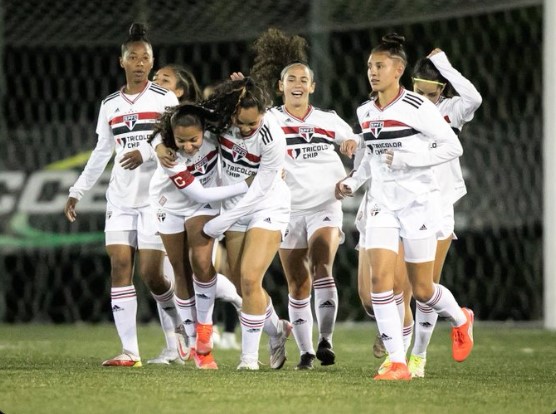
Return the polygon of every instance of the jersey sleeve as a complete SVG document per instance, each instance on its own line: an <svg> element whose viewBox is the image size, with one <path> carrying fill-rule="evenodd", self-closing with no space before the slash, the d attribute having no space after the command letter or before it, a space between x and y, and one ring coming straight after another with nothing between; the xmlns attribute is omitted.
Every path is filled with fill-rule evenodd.
<svg viewBox="0 0 556 414"><path fill-rule="evenodd" d="M99 114L99 118L97 124L97 130L98 138L96 146L92 152L90 157L84 169L74 184L69 190L69 196L79 200L83 197L84 193L92 188L101 175L112 157L114 151L115 145L114 139L105 112L104 105L102 105Z"/></svg>
<svg viewBox="0 0 556 414"><path fill-rule="evenodd" d="M353 131L352 127L346 122L342 118L335 114L335 119L336 143L340 144L350 139L356 141L359 146L361 137Z"/></svg>
<svg viewBox="0 0 556 414"><path fill-rule="evenodd" d="M456 118L458 126L472 120L475 112L480 106L482 102L482 97L474 85L452 66L447 56L443 51L434 55L430 59L431 61L439 71L443 77L447 79L458 93L460 97L453 108L454 113L450 114L452 118Z"/></svg>
<svg viewBox="0 0 556 414"><path fill-rule="evenodd" d="M198 203L208 203L218 201L245 193L249 189L245 181L226 186L216 187L204 187L188 170L182 170L177 172L164 168L170 179L179 190L189 198Z"/></svg>
<svg viewBox="0 0 556 414"><path fill-rule="evenodd" d="M430 149L426 151L406 153L400 152L395 152L391 168L394 169L400 169L410 167L428 167L444 163L462 155L463 149L460 142L448 123L444 119L434 104L425 98L424 101L415 114L414 120L416 129L430 139L431 143Z"/></svg>

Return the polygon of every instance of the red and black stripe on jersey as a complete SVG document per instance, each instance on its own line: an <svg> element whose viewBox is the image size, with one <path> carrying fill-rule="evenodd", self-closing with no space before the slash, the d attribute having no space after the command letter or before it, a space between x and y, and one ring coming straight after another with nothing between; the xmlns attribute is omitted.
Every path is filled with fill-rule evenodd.
<svg viewBox="0 0 556 414"><path fill-rule="evenodd" d="M109 123L112 129L113 134L116 138L119 135L131 132L148 131L152 131L155 122L159 118L160 114L156 112L142 112L138 113L124 114L111 119Z"/></svg>
<svg viewBox="0 0 556 414"><path fill-rule="evenodd" d="M217 159L218 152L215 148L215 150L211 151L205 155L202 159L198 160L191 165L190 164L187 168L190 173L197 178L201 178L206 175L207 175L216 167L218 158Z"/></svg>
<svg viewBox="0 0 556 414"><path fill-rule="evenodd" d="M249 153L244 147L240 146L232 141L225 138L226 137L221 136L219 140L222 151L221 153L222 157L230 163L245 166L245 167L257 169L261 161L261 157L257 155ZM272 140L272 136L265 138L268 140ZM264 137L263 140L264 143Z"/></svg>
<svg viewBox="0 0 556 414"><path fill-rule="evenodd" d="M321 128L308 126L283 126L282 129L286 137L286 141L287 145L296 145L312 143L318 143L333 144L335 137L335 132ZM305 128L311 129L310 136L307 137L308 131L302 131Z"/></svg>
<svg viewBox="0 0 556 414"><path fill-rule="evenodd" d="M420 133L417 130L401 122L394 120L381 120L373 121L369 120L362 123L363 136L366 144L370 149L371 141L376 140L386 140L397 139L411 136Z"/></svg>

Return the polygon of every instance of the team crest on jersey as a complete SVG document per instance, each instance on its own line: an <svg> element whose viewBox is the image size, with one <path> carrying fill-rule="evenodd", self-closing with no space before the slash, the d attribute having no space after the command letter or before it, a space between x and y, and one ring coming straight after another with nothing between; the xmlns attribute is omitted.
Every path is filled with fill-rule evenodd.
<svg viewBox="0 0 556 414"><path fill-rule="evenodd" d="M205 174L207 169L207 166L208 162L207 157L204 157L204 158L195 163L194 166L195 170L199 172L201 174Z"/></svg>
<svg viewBox="0 0 556 414"><path fill-rule="evenodd" d="M234 162L237 161L242 158L247 154L247 150L244 148L236 144L234 144L232 150L232 155Z"/></svg>
<svg viewBox="0 0 556 414"><path fill-rule="evenodd" d="M138 114L131 114L129 115L124 115L123 120L129 130L132 130L138 120Z"/></svg>
<svg viewBox="0 0 556 414"><path fill-rule="evenodd" d="M370 211L370 215L373 216L375 216L380 213L381 209L377 204L374 204L371 209Z"/></svg>
<svg viewBox="0 0 556 414"><path fill-rule="evenodd" d="M382 121L374 121L370 123L370 131L376 139L379 135L384 126L384 122Z"/></svg>
<svg viewBox="0 0 556 414"><path fill-rule="evenodd" d="M310 127L302 126L303 127L299 127L299 133L302 138L305 139L306 142L310 142L314 134L314 127Z"/></svg>
<svg viewBox="0 0 556 414"><path fill-rule="evenodd" d="M297 159L301 153L301 150L299 149L295 149L291 148L293 149L287 149L287 154L293 159Z"/></svg>

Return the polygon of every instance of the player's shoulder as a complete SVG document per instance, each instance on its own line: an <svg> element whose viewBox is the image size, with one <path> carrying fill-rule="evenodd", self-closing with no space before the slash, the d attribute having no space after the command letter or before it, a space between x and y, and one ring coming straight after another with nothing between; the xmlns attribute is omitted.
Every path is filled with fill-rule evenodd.
<svg viewBox="0 0 556 414"><path fill-rule="evenodd" d="M331 109L325 109L318 107L313 106L313 111L318 114L322 114L326 116L337 116L337 114L335 110Z"/></svg>
<svg viewBox="0 0 556 414"><path fill-rule="evenodd" d="M149 81L148 90L151 92L158 95L165 96L171 92L167 89L154 83L150 82Z"/></svg>
<svg viewBox="0 0 556 414"><path fill-rule="evenodd" d="M105 105L119 97L120 97L121 91L119 90L110 94L102 100L102 104Z"/></svg>
<svg viewBox="0 0 556 414"><path fill-rule="evenodd" d="M421 108L422 106L426 106L431 102L427 99L420 95L412 91L404 90L404 91L401 97L400 102L403 104L409 105L417 109Z"/></svg>
<svg viewBox="0 0 556 414"><path fill-rule="evenodd" d="M369 108L371 108L374 102L374 99L369 99L360 104L356 110L356 112L358 115L368 112Z"/></svg>

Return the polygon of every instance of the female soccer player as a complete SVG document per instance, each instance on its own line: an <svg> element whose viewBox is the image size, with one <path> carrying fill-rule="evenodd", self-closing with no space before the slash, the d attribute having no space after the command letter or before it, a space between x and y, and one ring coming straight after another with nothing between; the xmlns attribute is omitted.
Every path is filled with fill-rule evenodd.
<svg viewBox="0 0 556 414"><path fill-rule="evenodd" d="M289 317L293 324L293 332L301 354L297 369L312 369L315 354L323 366L336 363L332 339L338 307L338 294L332 271L336 253L344 238L342 227L343 216L341 204L334 196L335 183L345 175L345 168L335 149L350 139L352 149L357 147L360 138L353 133L350 126L333 111L316 108L310 104L310 96L316 88L313 72L307 63L303 63L306 59L306 41L298 36L288 36L276 29L269 29L255 43L256 59L251 75L273 88L278 82L278 90L284 104L271 110L285 135L286 145L285 180L292 194L291 217L285 237L280 247L280 257L288 283L289 297ZM313 320L311 306L311 288L314 288L314 304L318 327L318 344L316 354L312 338Z"/></svg>
<svg viewBox="0 0 556 414"><path fill-rule="evenodd" d="M394 301L393 287L399 240L403 242L406 265L414 296L418 302L425 304L438 313L449 318L452 324L452 356L459 363L468 357L473 346L472 328L473 324L473 312L465 308L460 308L450 291L441 285L432 283L436 243L437 222L441 203L433 166L455 159L463 153L457 137L432 103L419 95L401 88L399 81L408 62L403 47L404 37L392 34L383 37L381 43L373 49L368 60L367 74L373 93L372 99L364 103L357 110L358 119L368 148L359 167L353 175L338 183L337 190L339 198L349 196L364 183L370 183L365 202L366 225L362 247L366 249L372 270L372 304L378 327L392 363L386 371L375 376L375 380L410 380L402 339L402 323Z"/></svg>
<svg viewBox="0 0 556 414"><path fill-rule="evenodd" d="M175 151L176 159L174 167L166 168L160 163L151 181L150 188L152 203L157 212L159 231L174 271L176 286L176 303L188 337L197 337L193 353L198 367L202 369L218 369L212 354L212 315L216 293L217 277L212 261L213 239L206 237L202 232L203 225L219 212L210 203L247 192L247 184L243 181L229 186L213 188L217 178L218 151L216 140L209 134L205 136L205 122L215 114L195 105L183 104L165 112L155 127L153 137L161 139L165 146ZM194 271L191 279L190 267ZM193 284L195 296L191 293Z"/></svg>
<svg viewBox="0 0 556 414"><path fill-rule="evenodd" d="M70 189L64 212L70 222L77 220L76 205L81 198L97 181L116 149L114 166L106 195L107 202L105 232L106 248L111 264L111 286L112 310L117 330L122 344L123 352L115 357L103 362L104 366L141 366L136 326L137 296L132 280L135 256L137 251L139 273L157 301L170 314L176 325L180 322L175 308L173 288L162 272L164 250L161 239L156 233L156 220L148 199L149 182L156 167L152 150L146 141L158 117L169 106L176 106L179 102L174 94L150 82L147 77L153 66L153 49L146 36L146 26L134 22L131 27L128 39L121 46L120 66L125 70L126 84L120 90L109 95L102 101L97 126L98 142L80 177Z"/></svg>
<svg viewBox="0 0 556 414"><path fill-rule="evenodd" d="M181 103L193 103L202 100L202 93L194 76L190 71L181 65L169 64L157 70L153 78L153 82L175 93ZM146 361L150 363L155 364L183 363L177 351L177 341L174 327L174 321L169 318L164 310L158 304L158 311L166 342L166 346L156 358ZM237 311L241 306L241 298L237 293L235 286L225 277L219 274L215 298L225 300L225 304L229 306L228 312L232 313L229 318L237 321ZM171 169L175 164L176 155L172 145L171 150L160 154L167 156L163 166L168 165ZM188 337L190 344L194 349L196 339L195 324L188 324L185 334L193 335ZM172 267L166 258L164 264L165 275L172 280L174 279ZM189 299L193 292L192 275L186 278L189 284ZM184 265L184 271L190 271L192 266L188 263ZM192 321L196 320L196 313L193 312L188 319ZM223 273L221 264L217 268L219 273ZM188 306L189 310L193 311L195 307ZM235 340L235 334L232 329L233 340ZM183 259L188 260L187 254ZM236 343L228 340L230 344ZM191 357L195 356L194 352Z"/></svg>
<svg viewBox="0 0 556 414"><path fill-rule="evenodd" d="M464 124L472 120L475 112L483 102L480 94L471 82L452 66L444 52L439 49L434 49L426 58L418 61L414 68L412 76L414 92L427 98L435 104L444 118L458 136ZM458 158L434 167L436 176L439 180L442 203L440 219L440 227L434 264L433 277L434 283L439 283L442 270L451 241L455 238L454 227L454 204L466 193L466 189L461 170ZM431 307L418 302L416 309L415 340L408 365L410 371L413 377L425 377L426 351L438 317Z"/></svg>
<svg viewBox="0 0 556 414"><path fill-rule="evenodd" d="M242 331L242 353L238 370L259 370L258 356L261 334L263 330L270 336L270 368L280 369L286 360L285 342L291 331L291 325L277 316L269 296L262 286L263 278L277 251L289 221L290 211L290 191L281 177L284 163L286 145L283 133L273 116L265 111L269 102L267 95L249 77L242 80L227 81L215 89L214 93L206 104L223 115L220 125L221 129L231 126L221 133L219 138L222 157L223 184L233 184L255 175L253 182L245 195L223 201L221 214L204 225L204 230L207 235L218 239L225 234L232 279L239 288L243 299L240 320Z"/></svg>

